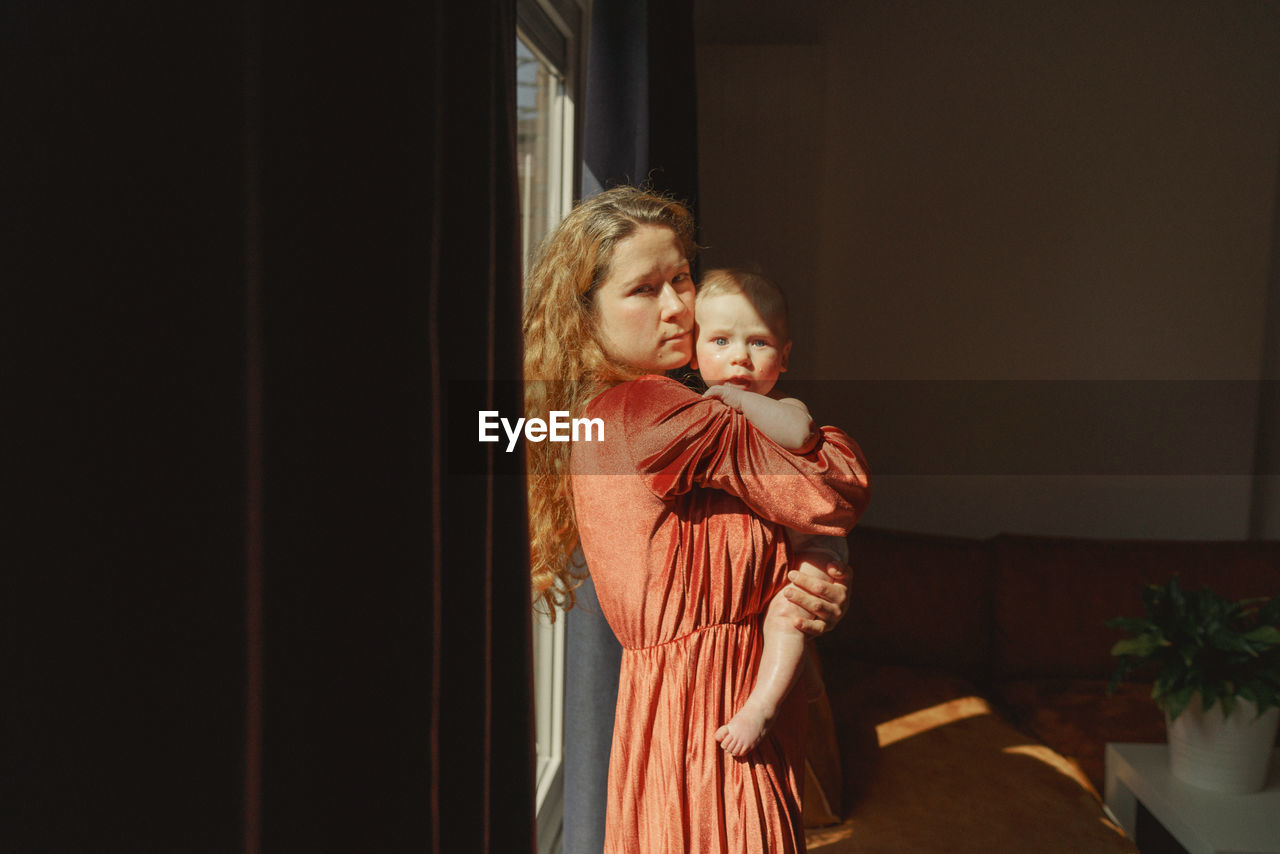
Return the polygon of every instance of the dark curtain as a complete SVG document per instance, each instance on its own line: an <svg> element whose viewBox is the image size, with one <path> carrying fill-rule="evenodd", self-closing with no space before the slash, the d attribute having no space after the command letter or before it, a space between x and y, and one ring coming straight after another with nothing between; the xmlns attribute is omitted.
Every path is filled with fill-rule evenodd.
<svg viewBox="0 0 1280 854"><path fill-rule="evenodd" d="M0 22L3 259L12 461L3 606L6 695L0 850L45 852L532 851L534 841L527 539L520 460L474 440L475 408L520 411L519 259L514 142L514 3L390 2L362 8L253 2L238 4L6 4Z"/></svg>
<svg viewBox="0 0 1280 854"><path fill-rule="evenodd" d="M11 852L237 851L242 847L245 620L245 266L243 117L244 9L225 5L53 3L5 2L0 17L0 276L3 282L4 458L3 567L0 571L0 651L5 697L0 718L0 850Z"/></svg>
<svg viewBox="0 0 1280 854"><path fill-rule="evenodd" d="M602 189L624 183L647 184L697 206L696 88L691 0L598 0L593 4L587 82L583 163L583 193L588 196ZM601 615L594 587L589 578L578 591L578 605L567 613L566 644L564 853L597 854L603 847L609 757L622 649Z"/></svg>
<svg viewBox="0 0 1280 854"><path fill-rule="evenodd" d="M426 841L442 852L530 850L533 792L527 540L522 483L498 446L476 442L476 413L482 408L517 414L523 406L516 381L520 375L520 263L514 132L514 3L396 2L329 16L304 3L262 5L259 121L262 135L265 542L265 701L262 832L265 850L417 850Z"/></svg>
<svg viewBox="0 0 1280 854"><path fill-rule="evenodd" d="M585 116L583 193L588 196L615 184L649 184L656 189L673 195L697 208L697 131L695 49L691 0L595 0L592 10Z"/></svg>

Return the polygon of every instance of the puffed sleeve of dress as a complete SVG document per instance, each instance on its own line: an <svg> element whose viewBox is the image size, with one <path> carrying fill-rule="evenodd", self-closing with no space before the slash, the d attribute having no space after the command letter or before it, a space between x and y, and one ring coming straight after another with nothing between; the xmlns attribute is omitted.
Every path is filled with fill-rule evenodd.
<svg viewBox="0 0 1280 854"><path fill-rule="evenodd" d="M797 455L779 446L719 399L700 396L673 380L654 376L623 384L610 391L626 395L619 408L631 463L657 497L667 499L686 493L696 485L714 488L735 495L763 518L804 532L840 536L847 534L870 502L870 485L865 459L857 443L838 428L822 426L820 440L809 454Z"/></svg>

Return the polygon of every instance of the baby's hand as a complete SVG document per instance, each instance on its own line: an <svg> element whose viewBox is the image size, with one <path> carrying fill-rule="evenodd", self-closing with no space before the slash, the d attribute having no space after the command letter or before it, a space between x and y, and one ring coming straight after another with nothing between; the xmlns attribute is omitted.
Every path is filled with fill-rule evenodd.
<svg viewBox="0 0 1280 854"><path fill-rule="evenodd" d="M703 396L718 398L727 405L736 410L742 411L743 403L743 397L746 392L739 387L727 384L709 387Z"/></svg>

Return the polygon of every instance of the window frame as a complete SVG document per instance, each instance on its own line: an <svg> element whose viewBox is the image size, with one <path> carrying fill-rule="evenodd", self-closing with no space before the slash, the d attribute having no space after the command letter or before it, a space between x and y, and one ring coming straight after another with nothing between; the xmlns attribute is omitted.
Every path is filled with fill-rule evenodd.
<svg viewBox="0 0 1280 854"><path fill-rule="evenodd" d="M562 153L552 172L559 191L559 219L565 215L581 191L582 110L578 106L584 103L586 66L591 0L517 0L517 36L536 57L556 70L564 84L556 130ZM564 612L558 612L554 623L535 611L533 618L535 733L539 749L536 770L536 791L537 847L539 854L551 854L561 849L563 808L563 745L565 626ZM526 195L522 186L521 203L523 236ZM532 247L522 246L526 265Z"/></svg>

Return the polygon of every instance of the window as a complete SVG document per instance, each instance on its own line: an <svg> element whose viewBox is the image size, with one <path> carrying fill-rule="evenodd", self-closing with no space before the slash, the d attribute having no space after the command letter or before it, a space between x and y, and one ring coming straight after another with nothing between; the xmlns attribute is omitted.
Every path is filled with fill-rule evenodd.
<svg viewBox="0 0 1280 854"><path fill-rule="evenodd" d="M518 174L520 194L522 246L525 271L537 245L568 211L577 190L575 103L583 82L577 70L585 65L584 23L587 0L518 0L516 62ZM560 850L563 783L564 618L552 621L535 611L533 641L537 767L538 854L552 854Z"/></svg>
<svg viewBox="0 0 1280 854"><path fill-rule="evenodd" d="M564 156L566 137L565 118L573 112L566 102L564 77L557 68L538 55L522 36L517 37L517 114L518 174L520 194L522 242L526 271L534 249L565 213Z"/></svg>

